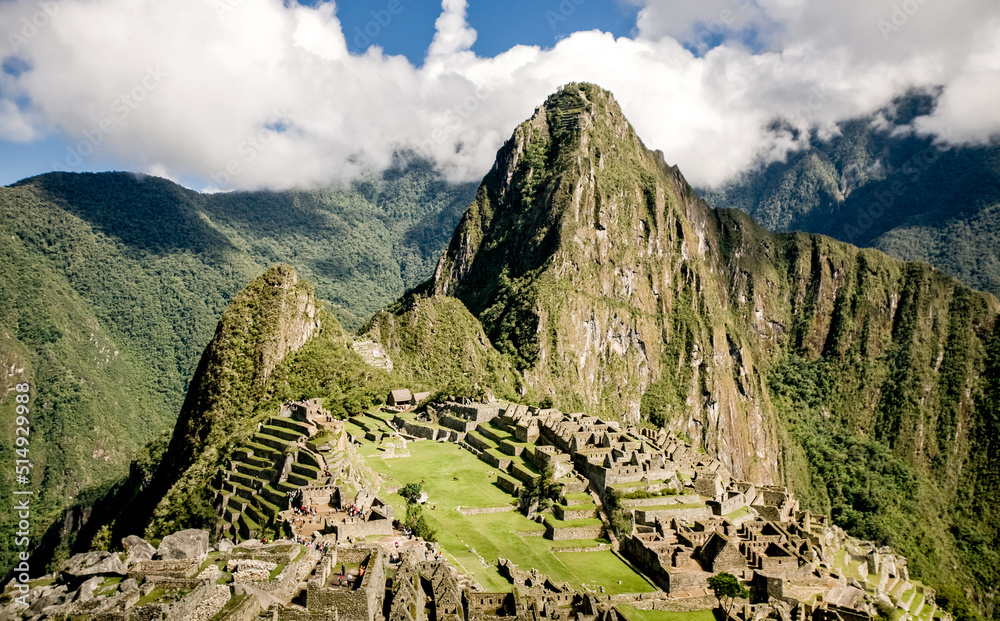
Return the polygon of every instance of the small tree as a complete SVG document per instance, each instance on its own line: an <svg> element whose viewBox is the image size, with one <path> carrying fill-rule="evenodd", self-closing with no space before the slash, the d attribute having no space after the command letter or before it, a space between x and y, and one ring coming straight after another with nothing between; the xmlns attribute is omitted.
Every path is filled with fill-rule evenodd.
<svg viewBox="0 0 1000 621"><path fill-rule="evenodd" d="M731 610L737 598L746 598L749 594L748 590L744 587L735 576L729 573L722 573L710 577L707 581L709 586L719 602L720 607L725 611L727 619L730 618Z"/></svg>
<svg viewBox="0 0 1000 621"><path fill-rule="evenodd" d="M604 500L604 508L608 515L611 527L615 534L620 538L631 536L634 526L632 511L621 504L622 493L609 487Z"/></svg>
<svg viewBox="0 0 1000 621"><path fill-rule="evenodd" d="M404 524L418 537L422 538L426 541L432 542L436 542L436 530L432 529L427 522L426 518L423 514L423 507L418 504L409 504L407 508Z"/></svg>
<svg viewBox="0 0 1000 621"><path fill-rule="evenodd" d="M399 491L399 495L405 499L408 505L416 504L422 493L422 484L418 483L406 483Z"/></svg>
<svg viewBox="0 0 1000 621"><path fill-rule="evenodd" d="M537 500L539 510L543 510L549 507L553 501L557 501L560 497L562 486L554 481L554 471L552 467L548 465L543 471L540 476L536 477L529 483L522 488L519 494L522 508L526 510L530 506L533 501Z"/></svg>

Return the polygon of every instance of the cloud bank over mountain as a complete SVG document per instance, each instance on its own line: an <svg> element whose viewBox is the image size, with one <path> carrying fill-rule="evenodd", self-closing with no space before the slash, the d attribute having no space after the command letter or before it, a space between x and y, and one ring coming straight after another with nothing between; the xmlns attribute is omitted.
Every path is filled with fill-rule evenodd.
<svg viewBox="0 0 1000 621"><path fill-rule="evenodd" d="M717 185L761 159L781 158L808 140L808 128L830 133L837 121L875 111L909 88L942 89L937 110L914 121L913 131L931 133L951 142L983 142L1000 132L1000 5L994 0L849 0L833 3L816 0L627 0L641 6L633 38L617 37L597 31L575 32L549 49L519 45L488 59L471 52L477 34L466 20L466 0L443 0L434 38L420 67L373 46L364 54L352 54L333 2L307 6L275 0L29 0L0 3L0 32L6 32L0 78L0 140L30 142L61 134L72 144L52 168L72 170L96 154L112 156L138 170L175 178L200 179L209 189L312 186L351 179L364 171L388 167L396 151L409 149L433 158L451 180L476 180L486 172L499 145L540 100L566 81L590 81L611 90L649 147L659 149L697 185ZM387 0L381 20L406 20L407 0ZM566 0L550 8L555 14L585 0Z"/></svg>

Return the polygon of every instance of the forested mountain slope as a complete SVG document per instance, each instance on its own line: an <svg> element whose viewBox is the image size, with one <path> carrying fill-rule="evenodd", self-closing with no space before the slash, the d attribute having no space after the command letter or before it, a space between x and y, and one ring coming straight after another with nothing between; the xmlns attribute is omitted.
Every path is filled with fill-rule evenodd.
<svg viewBox="0 0 1000 621"><path fill-rule="evenodd" d="M4 386L26 381L32 384L32 486L37 492L34 529L41 532L66 505L86 501L122 475L137 449L173 426L199 358L225 308L244 285L274 263L285 262L303 271L342 321L352 327L427 277L475 187L444 183L425 162L401 160L396 168L343 189L305 191L199 194L162 179L125 173L87 174L51 173L0 189L0 361ZM3 427L0 459L13 462L13 393L4 392L0 415ZM10 536L0 542L0 568L9 565ZM12 481L0 477L0 502L9 504ZM0 513L0 533L10 533L12 515Z"/></svg>
<svg viewBox="0 0 1000 621"><path fill-rule="evenodd" d="M902 260L924 260L953 275L970 286L1000 295L1000 143L954 146L907 130L913 119L933 110L935 95L913 94L899 99L878 114L841 123L829 140L813 136L810 148L792 153L787 160L754 169L718 189L699 192L714 207L743 209L769 230L820 233L863 247L874 247Z"/></svg>

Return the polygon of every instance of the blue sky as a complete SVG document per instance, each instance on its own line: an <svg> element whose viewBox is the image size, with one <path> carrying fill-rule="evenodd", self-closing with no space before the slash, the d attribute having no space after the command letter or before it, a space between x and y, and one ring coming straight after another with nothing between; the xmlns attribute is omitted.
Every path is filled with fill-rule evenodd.
<svg viewBox="0 0 1000 621"><path fill-rule="evenodd" d="M472 50L479 56L492 57L517 45L535 45L549 49L560 39L580 30L598 29L620 36L628 36L634 32L638 7L613 0L564 0L561 6L559 1L515 0L472 0L468 10L468 22L479 33ZM351 0L337 4L337 16L341 21L349 50L355 54L363 53L371 46L380 46L387 55L402 55L415 65L420 65L433 38L435 21L442 12L439 2L424 0L398 0L402 11L395 15L389 13L390 0ZM0 185L6 185L37 174L66 168L63 164L70 155L69 146L72 142L56 130L29 144L0 140ZM97 153L71 170L82 172L131 169L130 165L107 153ZM192 187L199 187L203 182L181 176L178 180ZM302 2L313 7L318 2Z"/></svg>
<svg viewBox="0 0 1000 621"><path fill-rule="evenodd" d="M635 28L638 7L613 0L473 0L469 5L467 17L470 26L477 30L478 36L472 49L478 56L493 57L519 44L550 48L560 39L577 31L597 29L621 36L630 36ZM402 54L415 64L421 63L434 34L434 24L441 11L439 3L423 0L398 0L403 11L383 26L391 0L354 0L338 4L337 14L343 25L350 49L355 52L365 51L358 43L364 43L366 28L377 33L372 39L372 44L381 46L387 54Z"/></svg>
<svg viewBox="0 0 1000 621"><path fill-rule="evenodd" d="M760 163L783 159L846 119L873 114L910 89L940 91L937 109L906 128L954 143L984 142L1000 130L1000 2L985 0L916 3L907 14L896 0L515 0L348 0L301 5L291 0L68 0L53 2L0 0L0 184L56 169L76 171L127 170L167 177L199 190L310 187L340 183L386 168L400 149L414 150L435 162L444 177L455 182L481 179L513 129L562 84L587 80L611 91L647 147L658 149L697 186L715 186Z"/></svg>

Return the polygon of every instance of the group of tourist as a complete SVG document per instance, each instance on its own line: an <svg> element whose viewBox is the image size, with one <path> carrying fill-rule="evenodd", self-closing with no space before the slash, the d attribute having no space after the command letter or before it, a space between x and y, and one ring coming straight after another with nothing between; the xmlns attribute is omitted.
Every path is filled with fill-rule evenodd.
<svg viewBox="0 0 1000 621"><path fill-rule="evenodd" d="M352 504L351 506L347 508L346 512L347 512L348 517L355 517L363 515L363 513L356 505Z"/></svg>
<svg viewBox="0 0 1000 621"><path fill-rule="evenodd" d="M293 507L293 511L296 516L306 516L313 517L317 515L315 507L309 506L303 506L301 507Z"/></svg>

